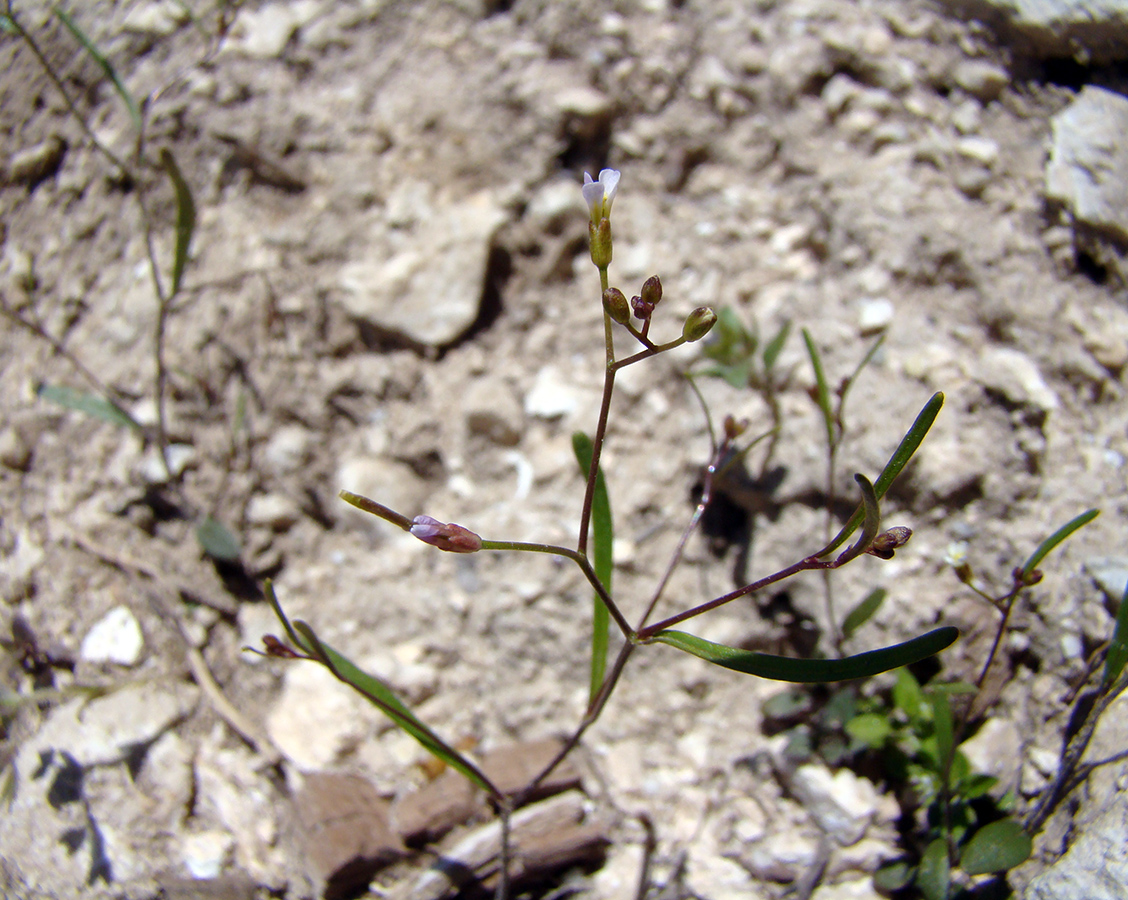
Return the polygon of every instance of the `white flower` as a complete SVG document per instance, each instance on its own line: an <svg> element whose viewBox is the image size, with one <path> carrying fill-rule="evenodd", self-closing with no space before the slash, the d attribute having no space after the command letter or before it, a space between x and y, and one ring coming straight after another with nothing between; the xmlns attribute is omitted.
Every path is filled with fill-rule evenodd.
<svg viewBox="0 0 1128 900"><path fill-rule="evenodd" d="M604 169L599 173L598 180L593 180L589 173L585 172L582 194L590 209L593 223L598 224L601 219L609 218L613 201L616 193L621 175L618 170L610 169Z"/></svg>

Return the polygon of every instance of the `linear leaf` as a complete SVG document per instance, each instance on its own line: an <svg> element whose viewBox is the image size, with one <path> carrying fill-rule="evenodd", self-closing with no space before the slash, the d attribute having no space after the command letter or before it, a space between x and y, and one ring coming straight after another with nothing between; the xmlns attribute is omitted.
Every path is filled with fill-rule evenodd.
<svg viewBox="0 0 1128 900"><path fill-rule="evenodd" d="M904 468L920 446L943 406L944 394L938 391L928 401L892 455L878 478L873 485L876 497L880 500L894 480ZM865 513L864 506L860 505L838 534L817 556L824 557L843 544L861 524Z"/></svg>
<svg viewBox="0 0 1128 900"><path fill-rule="evenodd" d="M171 284L170 299L178 293L181 285L183 273L187 262L190 244L196 223L196 208L191 191L172 154L167 148L162 148L160 152L161 163L173 184L175 193L177 210L175 232L175 245Z"/></svg>
<svg viewBox="0 0 1128 900"><path fill-rule="evenodd" d="M341 654L319 639L307 623L295 620L292 627L300 636L299 647L325 665L335 677L357 690L432 754L455 769L496 798L501 794L492 783L473 763L449 746L411 712L386 683L362 670Z"/></svg>
<svg viewBox="0 0 1128 900"><path fill-rule="evenodd" d="M141 425L121 406L103 397L60 385L40 384L36 392L39 397L62 406L116 425L128 427L138 431L143 430Z"/></svg>
<svg viewBox="0 0 1128 900"><path fill-rule="evenodd" d="M773 367L789 335L791 325L790 321L785 321L777 333L765 346L762 352L762 359L765 371L770 371Z"/></svg>
<svg viewBox="0 0 1128 900"><path fill-rule="evenodd" d="M961 852L960 866L968 875L980 875L1008 870L1023 863L1030 857L1032 850L1032 841L1016 820L1008 818L991 823L976 831Z"/></svg>
<svg viewBox="0 0 1128 900"><path fill-rule="evenodd" d="M804 328L801 333L813 367L816 385L816 401L822 413L827 434L828 448L833 448L835 443L834 426L835 425L833 412L830 403L830 395L820 355L814 342L808 330Z"/></svg>
<svg viewBox="0 0 1128 900"><path fill-rule="evenodd" d="M139 107L126 87L111 63L98 49L90 39L61 7L55 7L54 13L84 48L112 83L125 104L135 127L139 133L142 129L142 121Z"/></svg>
<svg viewBox="0 0 1128 900"><path fill-rule="evenodd" d="M959 637L959 631L954 626L944 626L906 642L840 659L798 659L742 650L711 642L680 631L664 630L654 635L652 640L662 642L720 666L764 678L795 683L823 683L863 678L918 662L947 648Z"/></svg>
<svg viewBox="0 0 1128 900"><path fill-rule="evenodd" d="M1114 683L1120 675L1128 661L1128 585L1118 607L1113 635L1106 656L1103 680L1106 686Z"/></svg>
<svg viewBox="0 0 1128 900"><path fill-rule="evenodd" d="M1022 568L1021 573L1024 578L1029 576L1049 553L1076 531L1096 518L1101 510L1091 509L1074 518L1058 529L1041 543Z"/></svg>
<svg viewBox="0 0 1128 900"><path fill-rule="evenodd" d="M886 597L886 591L882 588L874 588L846 617L842 626L843 637L848 638L877 612Z"/></svg>
<svg viewBox="0 0 1128 900"><path fill-rule="evenodd" d="M610 593L613 568L613 521L605 479L601 468L596 474L595 488L592 506L592 532L593 568L599 581ZM590 684L590 695L593 700L602 685L607 663L609 624L610 618L609 611L599 596L595 595L593 601L593 623ZM585 479L589 477L594 448L591 438L582 432L575 432L572 437L573 449L582 474Z"/></svg>

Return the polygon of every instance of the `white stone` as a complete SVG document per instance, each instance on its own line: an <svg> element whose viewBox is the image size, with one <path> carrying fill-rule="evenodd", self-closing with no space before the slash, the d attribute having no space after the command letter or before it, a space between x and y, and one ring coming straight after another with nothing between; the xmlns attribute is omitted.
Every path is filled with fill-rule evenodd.
<svg viewBox="0 0 1128 900"><path fill-rule="evenodd" d="M173 443L167 447L167 470L159 448L154 446L147 451L138 465L138 473L145 483L155 485L168 483L170 473L173 478L179 478L196 459L196 449L188 444Z"/></svg>
<svg viewBox="0 0 1128 900"><path fill-rule="evenodd" d="M271 738L281 751L302 771L314 771L332 765L344 751L356 745L364 735L372 732L374 722L379 716L361 695L335 678L330 671L319 665L305 662L295 662L286 666L282 691L266 718L266 728Z"/></svg>
<svg viewBox="0 0 1128 900"><path fill-rule="evenodd" d="M997 393L1011 403L1020 406L1030 406L1047 412L1059 407L1059 402L1056 395L1045 382L1035 362L1022 352L1008 347L996 347L982 353L972 372L973 376L985 387Z"/></svg>
<svg viewBox="0 0 1128 900"><path fill-rule="evenodd" d="M955 67L952 74L953 79L958 86L969 94L985 102L996 99L1010 80L1005 68L987 60L977 59L960 61Z"/></svg>
<svg viewBox="0 0 1128 900"><path fill-rule="evenodd" d="M309 430L299 425L283 425L272 434L264 447L262 459L276 474L289 474L301 468L308 459L312 443L312 436Z"/></svg>
<svg viewBox="0 0 1128 900"><path fill-rule="evenodd" d="M125 666L132 666L138 661L144 642L142 631L136 617L127 606L119 605L109 612L88 631L81 644L80 656L83 660L94 663L113 663Z"/></svg>
<svg viewBox="0 0 1128 900"><path fill-rule="evenodd" d="M1112 231L1123 241L1128 241L1128 149L1123 136L1128 133L1128 97L1099 87L1085 86L1074 101L1051 120L1053 136L1050 156L1045 173L1045 188L1047 197L1062 204L1081 222Z"/></svg>
<svg viewBox="0 0 1128 900"><path fill-rule="evenodd" d="M858 318L859 331L864 335L871 334L885 330L892 322L895 310L892 302L886 298L866 298L859 303Z"/></svg>
<svg viewBox="0 0 1128 900"><path fill-rule="evenodd" d="M173 0L158 0L131 8L122 24L122 30L165 37L173 33L188 20L186 8Z"/></svg>
<svg viewBox="0 0 1128 900"><path fill-rule="evenodd" d="M841 769L832 775L823 765L808 764L798 768L791 779L794 792L805 808L824 830L842 846L849 846L862 838L870 821L878 810L878 794L872 782L858 776L848 769Z"/></svg>
<svg viewBox="0 0 1128 900"><path fill-rule="evenodd" d="M215 829L186 835L181 838L181 853L185 866L193 879L213 879L218 877L225 868L234 845L234 841L230 834Z"/></svg>
<svg viewBox="0 0 1128 900"><path fill-rule="evenodd" d="M576 409L579 401L578 392L570 385L563 381L558 369L552 365L547 365L537 373L532 387L526 396L524 404L526 414L535 417L550 419L572 414Z"/></svg>
<svg viewBox="0 0 1128 900"><path fill-rule="evenodd" d="M258 494L251 497L247 507L246 516L249 524L269 527L277 531L285 531L294 525L300 517L300 511L296 503L286 495L274 492L267 494Z"/></svg>
<svg viewBox="0 0 1128 900"><path fill-rule="evenodd" d="M380 331L393 333L421 346L447 346L462 336L478 317L489 255L496 232L509 216L505 209L489 192L482 191L462 201L436 206L432 215L410 227L390 232L385 223L375 228L358 258L342 266L338 278L342 306L350 316Z"/></svg>
<svg viewBox="0 0 1128 900"><path fill-rule="evenodd" d="M975 735L960 745L959 750L967 759L973 772L991 775L1000 780L993 793L998 796L1017 786L1022 760L1022 739L1017 725L1008 718L994 717L986 720Z"/></svg>

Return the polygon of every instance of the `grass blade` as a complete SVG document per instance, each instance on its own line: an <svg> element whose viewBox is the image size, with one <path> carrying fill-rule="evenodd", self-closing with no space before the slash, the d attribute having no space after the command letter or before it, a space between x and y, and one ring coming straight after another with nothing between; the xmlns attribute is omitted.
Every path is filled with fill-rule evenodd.
<svg viewBox="0 0 1128 900"><path fill-rule="evenodd" d="M60 385L40 384L36 390L37 396L54 403L116 425L128 427L141 432L143 427L121 406L103 397Z"/></svg>
<svg viewBox="0 0 1128 900"><path fill-rule="evenodd" d="M1118 608L1114 630L1106 656L1103 680L1105 686L1112 685L1119 677L1128 661L1128 585L1125 591Z"/></svg>
<svg viewBox="0 0 1128 900"><path fill-rule="evenodd" d="M160 152L161 163L173 184L176 198L176 208L175 245L171 284L170 299L176 296L181 286L183 273L187 262L190 244L196 223L196 208L191 191L180 170L171 152L166 148L162 148Z"/></svg>
<svg viewBox="0 0 1128 900"><path fill-rule="evenodd" d="M883 603L887 592L882 588L876 588L867 595L846 617L842 626L843 639L847 639L875 614Z"/></svg>
<svg viewBox="0 0 1128 900"><path fill-rule="evenodd" d="M452 748L414 715L384 681L363 671L344 656L320 640L306 622L294 621L293 628L301 637L299 646L329 669L335 677L357 690L401 728L413 737L430 753L460 772L495 798L501 798L501 793L493 784L472 762Z"/></svg>
<svg viewBox="0 0 1128 900"><path fill-rule="evenodd" d="M54 13L93 59L113 85L125 104L135 127L138 132L142 131L142 120L139 108L137 104L112 65L74 21L61 7L55 7Z"/></svg>
<svg viewBox="0 0 1128 900"><path fill-rule="evenodd" d="M737 649L714 643L683 632L667 630L656 633L651 640L664 643L720 666L764 678L795 683L823 683L864 678L918 662L947 648L959 637L959 631L955 627L945 626L903 643L841 659L796 659Z"/></svg>
<svg viewBox="0 0 1128 900"><path fill-rule="evenodd" d="M822 413L827 434L827 448L833 448L835 443L835 421L830 402L830 392L826 381L825 374L820 355L808 330L802 329L802 336L813 367L816 385L816 401Z"/></svg>
<svg viewBox="0 0 1128 900"><path fill-rule="evenodd" d="M597 471L592 507L592 563L596 577L610 593L613 568L613 522L608 493L602 470ZM590 684L590 696L593 700L600 689L606 671L609 636L609 612L599 595L595 595L593 601L593 623ZM572 439L573 449L583 477L588 479L594 451L592 440L583 432L575 432Z"/></svg>
<svg viewBox="0 0 1128 900"><path fill-rule="evenodd" d="M944 400L944 393L937 392L928 401L892 455L873 486L876 497L880 500L894 480L904 468L920 446L942 408ZM835 538L821 551L815 555L824 557L843 544L862 523L865 512L864 505L860 505Z"/></svg>
<svg viewBox="0 0 1128 900"><path fill-rule="evenodd" d="M1100 509L1091 509L1073 519L1064 525L1044 540L1027 561L1021 570L1021 576L1025 581L1031 574L1049 553L1079 529L1093 520L1099 515Z"/></svg>

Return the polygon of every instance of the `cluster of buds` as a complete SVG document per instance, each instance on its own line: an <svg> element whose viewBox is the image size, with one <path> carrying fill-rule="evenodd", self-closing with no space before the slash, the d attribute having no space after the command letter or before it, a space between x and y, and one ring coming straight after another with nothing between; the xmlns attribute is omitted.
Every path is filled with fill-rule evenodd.
<svg viewBox="0 0 1128 900"><path fill-rule="evenodd" d="M582 194L589 207L589 245L592 261L604 273L612 260L612 243L610 217L613 201L619 186L620 172L612 169L603 169L596 180L585 172ZM662 297L662 285L657 275L647 278L638 294L628 302L623 292L616 288L607 288L602 295L603 306L608 316L618 324L628 326L632 315L643 323L642 336L647 335L651 318ZM695 342L705 337L717 321L717 315L708 307L699 307L690 313L683 326L682 339L687 342Z"/></svg>

